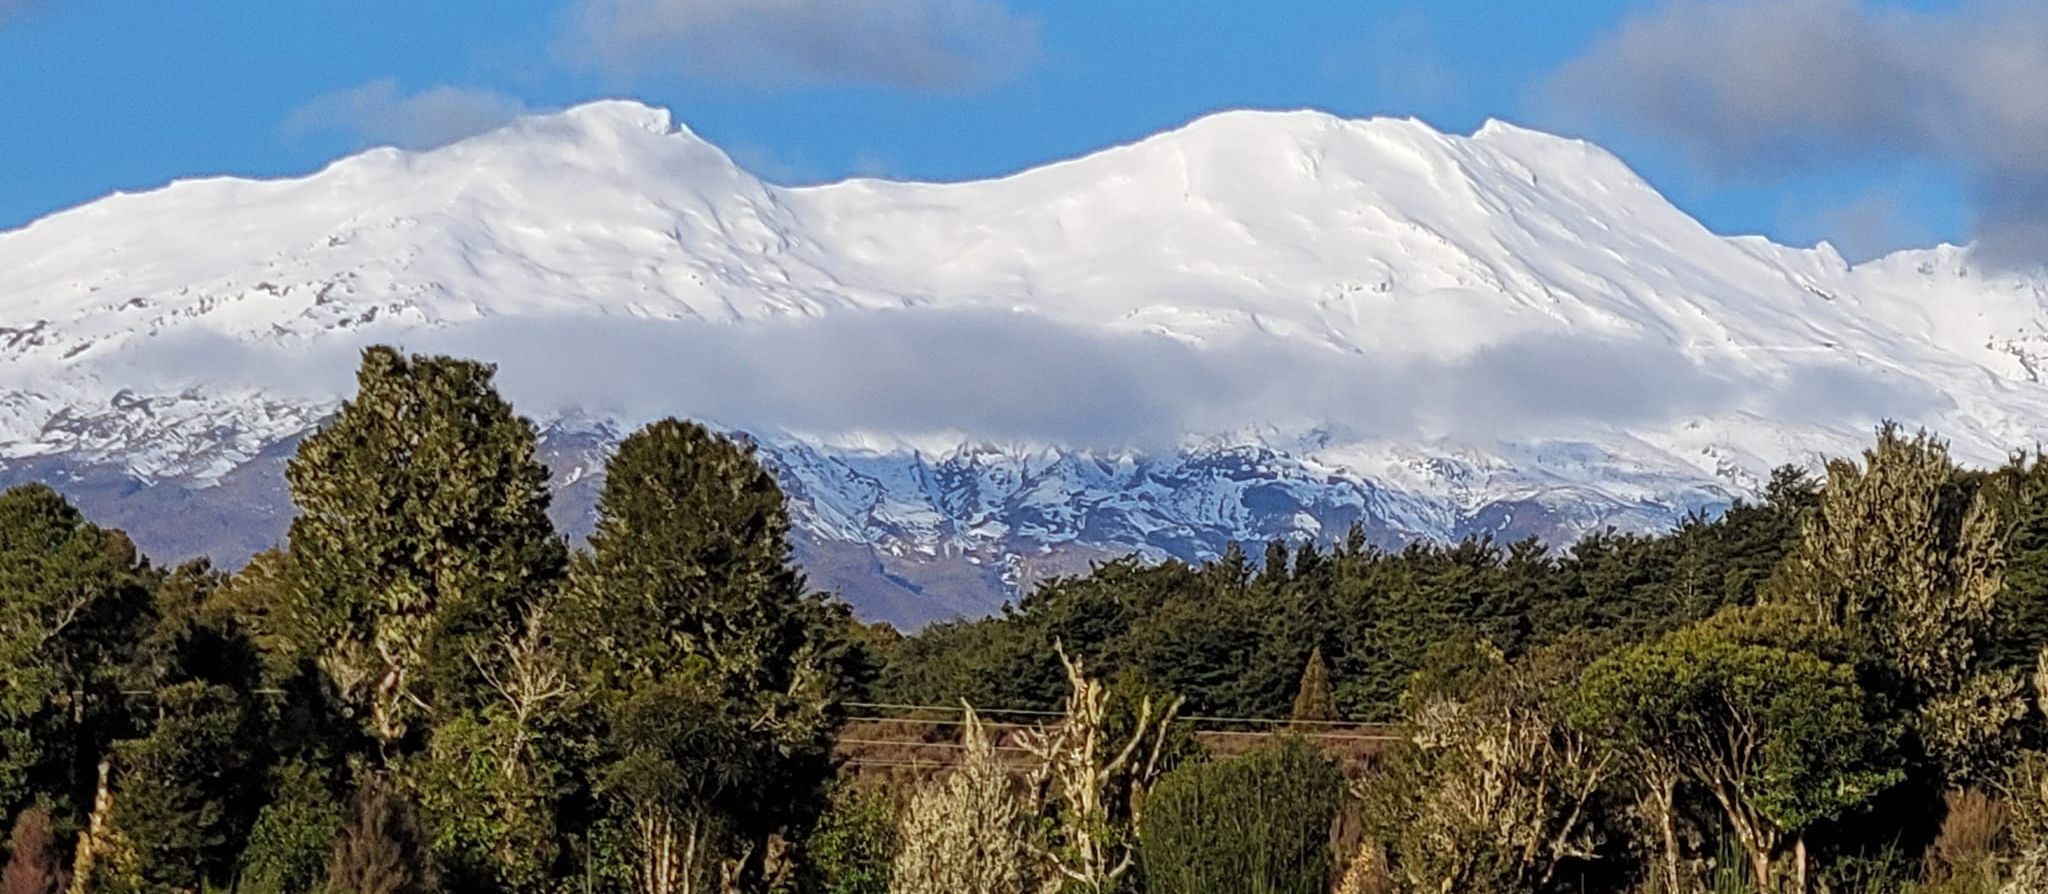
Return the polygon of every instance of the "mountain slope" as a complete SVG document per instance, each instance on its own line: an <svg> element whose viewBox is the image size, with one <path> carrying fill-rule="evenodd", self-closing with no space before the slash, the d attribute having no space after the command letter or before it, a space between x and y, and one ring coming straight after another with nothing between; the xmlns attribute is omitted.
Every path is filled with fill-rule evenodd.
<svg viewBox="0 0 2048 894"><path fill-rule="evenodd" d="M1570 537L1600 527L1655 528L1754 490L1772 465L1855 449L1879 417L1933 425L1978 462L2044 439L2048 394L2040 385L2048 290L2040 279L1977 269L1966 247L1905 252L1852 268L1830 248L1798 249L1710 233L1599 147L1495 122L1462 137L1403 120L1345 120L1314 112L1221 113L1143 141L989 181L937 185L859 180L795 189L763 183L655 108L609 101L537 118L429 153L372 150L297 180L196 180L85 204L0 237L0 479L54 478L164 554L214 551L230 562L277 537L288 514L275 474L283 449L333 410L359 347L377 340L498 360L508 393L545 428L566 525L582 525L607 445L636 423L674 412L754 435L792 494L807 564L874 614L906 622L985 611L1037 578L1128 551L1201 558L1235 537L1332 536L1358 521L1380 542L1470 535Z"/></svg>

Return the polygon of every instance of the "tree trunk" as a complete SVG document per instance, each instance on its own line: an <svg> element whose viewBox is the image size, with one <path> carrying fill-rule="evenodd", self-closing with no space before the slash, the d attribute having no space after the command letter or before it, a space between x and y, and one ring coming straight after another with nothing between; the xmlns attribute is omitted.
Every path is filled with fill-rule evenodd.
<svg viewBox="0 0 2048 894"><path fill-rule="evenodd" d="M1799 894L1804 894L1807 890L1808 866L1808 856L1803 834L1796 840L1794 850L1796 871L1795 880L1795 891Z"/></svg>
<svg viewBox="0 0 2048 894"><path fill-rule="evenodd" d="M1651 809L1655 813L1662 845L1665 881L1669 894L1681 894L1684 890L1681 877L1682 860L1675 825L1675 781L1668 777L1652 782L1649 800Z"/></svg>
<svg viewBox="0 0 2048 894"><path fill-rule="evenodd" d="M87 825L77 842L69 889L69 894L89 894L96 887L93 875L95 864L106 842L113 799L110 784L110 761L102 757L97 766L97 779L93 805Z"/></svg>

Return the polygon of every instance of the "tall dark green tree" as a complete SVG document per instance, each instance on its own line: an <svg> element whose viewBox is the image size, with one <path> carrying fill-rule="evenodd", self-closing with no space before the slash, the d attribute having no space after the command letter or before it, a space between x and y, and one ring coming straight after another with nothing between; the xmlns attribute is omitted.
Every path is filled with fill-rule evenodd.
<svg viewBox="0 0 2048 894"><path fill-rule="evenodd" d="M572 566L565 609L583 688L605 725L598 778L626 815L635 877L643 889L684 891L716 867L731 884L756 889L769 835L802 823L830 775L829 750L849 653L845 608L811 593L793 564L783 494L749 448L688 422L664 419L626 438L609 464L590 550Z"/></svg>
<svg viewBox="0 0 2048 894"><path fill-rule="evenodd" d="M156 623L139 644L132 659L128 685L134 694L133 737L117 743L114 750L112 820L134 860L133 888L145 892L185 892L228 882L262 800L262 771L270 751L258 656L234 618L211 610L206 601L223 577L201 560L173 570L154 587Z"/></svg>
<svg viewBox="0 0 2048 894"><path fill-rule="evenodd" d="M356 396L344 404L331 424L305 440L285 471L299 514L290 528L288 607L277 620L280 629L327 673L364 727L386 747L416 747L435 716L474 707L486 690L471 655L520 625L522 613L555 586L567 556L546 515L548 471L535 459L536 432L496 393L491 365L442 357L407 357L388 347L372 347L363 353Z"/></svg>
<svg viewBox="0 0 2048 894"><path fill-rule="evenodd" d="M16 487L0 495L0 824L7 824L38 795L51 802L58 826L77 828L103 775L100 768L115 740L127 732L127 708L122 694L124 665L152 619L147 565L125 535L92 525L58 493L44 485Z"/></svg>

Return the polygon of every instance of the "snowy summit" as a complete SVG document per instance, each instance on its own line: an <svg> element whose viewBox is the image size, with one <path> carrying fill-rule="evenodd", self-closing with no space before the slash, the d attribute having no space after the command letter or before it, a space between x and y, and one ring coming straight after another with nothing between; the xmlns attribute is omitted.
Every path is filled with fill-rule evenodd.
<svg viewBox="0 0 2048 894"><path fill-rule="evenodd" d="M292 443L335 410L360 347L381 342L496 361L508 395L541 426L571 526L588 510L602 456L621 431L660 415L686 415L753 436L792 496L806 566L873 616L906 622L987 611L1033 581L1111 555L1209 557L1232 539L1332 537L1361 522L1375 540L1538 535L1557 543L1605 526L1651 530L1755 491L1775 465L1855 450L1884 417L1934 428L1979 463L2048 438L2048 280L1980 266L1964 246L1907 251L1852 267L1826 244L1807 250L1709 232L1600 147L1496 122L1462 137L1410 120L1347 120L1315 112L1226 112L1144 140L992 180L939 184L860 179L795 189L766 183L654 107L604 101L543 116L428 152L375 149L295 180L204 179L104 198L0 236L0 452L9 482L54 477L95 516L131 531L153 554L244 556L279 539L290 510L277 472Z"/></svg>

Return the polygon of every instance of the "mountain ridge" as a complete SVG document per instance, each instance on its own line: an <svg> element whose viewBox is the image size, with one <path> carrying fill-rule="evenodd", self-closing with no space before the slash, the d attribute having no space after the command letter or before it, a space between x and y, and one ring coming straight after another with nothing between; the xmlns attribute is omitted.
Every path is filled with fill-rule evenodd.
<svg viewBox="0 0 2048 894"><path fill-rule="evenodd" d="M1851 266L1834 250L1712 234L1600 146L1492 120L1469 136L1444 135L1413 119L1346 119L1313 110L1224 112L1130 143L989 179L935 184L861 178L793 188L766 183L662 109L612 100L539 117L426 153L375 149L293 179L209 178L105 198L0 235L0 481L51 475L147 530L151 513L231 492L244 520L220 519L221 547L160 535L157 551L242 553L281 533L281 485L263 478L284 446L333 412L359 347L380 341L498 361L508 395L550 435L565 527L579 531L607 444L642 420L677 413L752 436L785 483L814 575L905 624L988 610L1037 578L1122 553L1201 559L1230 539L1331 537L1356 520L1387 546L1418 537L1538 535L1559 544L1600 528L1653 529L1757 491L1774 465L1851 452L1881 417L1934 426L1978 463L2048 437L2048 286L2040 278L1977 268L1970 248L1938 245Z"/></svg>

